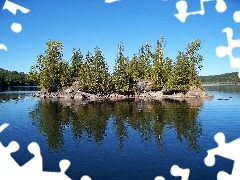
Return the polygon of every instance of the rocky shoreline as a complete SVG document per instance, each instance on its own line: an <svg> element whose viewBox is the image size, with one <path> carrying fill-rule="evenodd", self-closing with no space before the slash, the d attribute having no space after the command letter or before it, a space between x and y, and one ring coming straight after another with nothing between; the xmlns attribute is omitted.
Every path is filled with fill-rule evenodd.
<svg viewBox="0 0 240 180"><path fill-rule="evenodd" d="M181 101L189 99L194 99L198 98L205 99L211 99L215 97L211 94L207 94L199 88L192 88L185 94L181 93L176 93L170 94L163 90L161 91L152 91L137 93L136 91L134 94L130 95L125 95L114 93L109 93L105 95L101 94L92 94L80 91L75 87L69 87L57 92L54 92L50 93L45 91L41 91L32 95L33 97L37 97L41 99L47 99L55 101L57 100L66 101L72 100L77 101L83 102L84 104L88 102L103 101L107 100L108 101L115 101L127 99L145 100L159 100L170 99L177 100Z"/></svg>

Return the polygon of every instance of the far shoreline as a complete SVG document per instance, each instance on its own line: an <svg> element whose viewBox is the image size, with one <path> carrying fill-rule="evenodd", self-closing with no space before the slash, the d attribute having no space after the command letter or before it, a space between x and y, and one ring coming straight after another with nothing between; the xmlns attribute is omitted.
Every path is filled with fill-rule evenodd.
<svg viewBox="0 0 240 180"><path fill-rule="evenodd" d="M202 84L203 88L205 86L229 86L227 85L232 86L240 86L240 83L229 83L231 84L225 83L205 83L207 84Z"/></svg>

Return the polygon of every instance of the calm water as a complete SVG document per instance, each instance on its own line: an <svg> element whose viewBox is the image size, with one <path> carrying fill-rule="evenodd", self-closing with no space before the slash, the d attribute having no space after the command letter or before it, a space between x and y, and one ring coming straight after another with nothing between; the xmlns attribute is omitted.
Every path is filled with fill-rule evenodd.
<svg viewBox="0 0 240 180"><path fill-rule="evenodd" d="M145 102L126 101L114 103L94 103L83 106L69 106L71 102L63 103L40 101L39 99L30 97L31 90L35 91L38 89L18 89L2 92L0 94L0 124L7 123L11 125L1 133L1 142L6 147L11 140L16 140L20 146L20 150L12 155L21 166L33 157L27 150L27 145L34 141L38 143L40 147L45 171L59 171L58 162L63 159L67 159L71 161L71 165L66 173L70 178L79 180L84 175L90 176L93 180L104 179L146 179L152 180L157 176L163 176L166 180L173 179L182 179L178 177L171 176L170 171L172 165L176 164L182 168L190 168L190 175L189 179L217 179L217 173L221 170L231 173L233 161L225 159L219 156L216 157L216 164L212 167L205 166L204 161L208 150L216 147L217 145L213 138L216 133L223 132L226 137L226 143L240 137L240 86L214 86L206 87L206 91L216 96L211 100L187 102L176 102L172 101L156 102Z"/></svg>

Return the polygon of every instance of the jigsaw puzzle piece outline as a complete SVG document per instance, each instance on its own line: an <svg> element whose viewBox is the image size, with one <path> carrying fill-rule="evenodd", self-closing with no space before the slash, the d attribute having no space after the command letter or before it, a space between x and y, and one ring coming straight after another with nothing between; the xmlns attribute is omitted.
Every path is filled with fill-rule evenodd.
<svg viewBox="0 0 240 180"><path fill-rule="evenodd" d="M219 180L228 179L232 180L239 179L240 175L240 157L239 153L240 147L240 138L238 138L228 143L225 142L225 136L221 131L214 136L214 138L218 145L217 147L207 151L207 155L204 160L205 165L210 166L216 165L215 164L215 156L217 155L227 159L233 160L234 162L232 172L233 173L229 174L223 171L220 171L217 176L217 179Z"/></svg>
<svg viewBox="0 0 240 180"><path fill-rule="evenodd" d="M188 180L190 172L190 169L186 168L186 169L181 168L177 165L174 165L172 166L170 171L171 175L176 177L180 176L182 177L181 180ZM156 176L154 180L165 180L165 178L161 176Z"/></svg>
<svg viewBox="0 0 240 180"><path fill-rule="evenodd" d="M32 158L21 167L22 171L28 172L26 171L31 171L31 173L35 173L42 172L43 170L43 162L40 149L39 145L35 142L31 142L28 146L28 151L35 156Z"/></svg>
<svg viewBox="0 0 240 180"><path fill-rule="evenodd" d="M185 169L180 168L178 165L173 165L171 168L171 172L172 176L179 177L177 176L181 176L183 178L180 180L188 180L190 172L190 169L187 168Z"/></svg>
<svg viewBox="0 0 240 180"><path fill-rule="evenodd" d="M180 0L176 2L176 8L178 12L178 13L173 15L179 20L184 23L186 20L188 16L193 15L204 15L205 13L204 3L206 2L215 1L215 0L200 0L200 10L198 11L191 12L187 12L188 6L187 2L184 0ZM216 0L216 1L215 10L216 8L217 12L222 13L226 11L227 7L227 6L224 0Z"/></svg>
<svg viewBox="0 0 240 180"><path fill-rule="evenodd" d="M0 133L10 125L7 123L3 123L0 127ZM0 45L1 45L1 44L0 43ZM1 49L1 48L0 47L0 49Z"/></svg>
<svg viewBox="0 0 240 180"><path fill-rule="evenodd" d="M8 0L6 0L2 10L7 10L11 12L12 14L16 15L17 11L18 10L25 14L30 12L30 10L26 8L12 2Z"/></svg>
<svg viewBox="0 0 240 180"><path fill-rule="evenodd" d="M235 11L233 15L233 18L236 23L240 23L240 11Z"/></svg>
<svg viewBox="0 0 240 180"><path fill-rule="evenodd" d="M239 68L239 78L240 76L240 58L235 58L232 53L232 50L235 48L240 48L240 39L233 40L232 38L233 36L233 32L232 28L228 27L222 30L223 33L226 33L227 40L228 46L218 46L215 51L216 55L220 58L227 56L229 57L230 63L230 67L233 68Z"/></svg>
<svg viewBox="0 0 240 180"><path fill-rule="evenodd" d="M11 153L17 152L18 151L20 147L18 143L15 141L11 141L8 145L7 147L4 147L0 141L0 172L1 176L6 177L8 177L10 179L14 177L15 175L13 172L17 174L20 172L20 167L18 163L12 158Z"/></svg>

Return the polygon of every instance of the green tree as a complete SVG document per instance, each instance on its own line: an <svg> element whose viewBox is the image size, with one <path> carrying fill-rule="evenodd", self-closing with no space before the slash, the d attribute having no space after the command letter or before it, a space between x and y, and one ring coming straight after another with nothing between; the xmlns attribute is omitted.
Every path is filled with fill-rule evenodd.
<svg viewBox="0 0 240 180"><path fill-rule="evenodd" d="M93 87L92 83L93 79L92 69L91 65L93 64L93 57L92 55L89 51L86 53L85 60L81 69L79 72L78 80L79 88L84 91L91 91L92 87Z"/></svg>
<svg viewBox="0 0 240 180"><path fill-rule="evenodd" d="M169 88L174 91L179 91L183 92L187 91L190 87L189 82L189 64L182 51L179 51L175 61L173 69L174 73L173 76L168 84L169 84Z"/></svg>
<svg viewBox="0 0 240 180"><path fill-rule="evenodd" d="M146 44L141 46L139 52L139 71L142 70L141 74L140 75L140 79L151 79L151 73L152 57L151 47L147 42Z"/></svg>
<svg viewBox="0 0 240 180"><path fill-rule="evenodd" d="M160 38L162 39L157 41L157 45L155 51L155 53L153 55L153 64L151 77L152 81L152 85L153 89L157 90L161 90L164 86L166 82L167 79L166 78L167 73L165 73L165 64L163 55L164 55L163 43L165 42L163 38Z"/></svg>
<svg viewBox="0 0 240 180"><path fill-rule="evenodd" d="M112 80L114 85L114 90L118 93L122 93L124 94L129 93L133 91L133 80L132 75L128 72L127 68L129 65L128 58L124 56L123 51L124 51L124 47L123 43L119 43L118 46L119 50L117 54L116 63L115 61L114 71L112 76Z"/></svg>
<svg viewBox="0 0 240 180"><path fill-rule="evenodd" d="M96 47L95 51L93 56L90 52L87 52L84 64L83 65L79 74L79 87L83 90L92 93L103 93L109 91L110 87L110 75L108 71L108 67L104 57L100 48Z"/></svg>
<svg viewBox="0 0 240 180"><path fill-rule="evenodd" d="M190 65L189 66L189 82L190 86L193 86L201 88L202 83L199 77L198 70L202 70L201 69L203 66L202 67L201 63L203 60L203 56L197 53L200 50L201 46L201 41L198 39L189 43L188 44L186 50L186 55L188 59Z"/></svg>
<svg viewBox="0 0 240 180"><path fill-rule="evenodd" d="M144 71L141 68L138 58L138 57L135 53L134 55L130 61L129 63L128 70L128 71L132 76L134 80L141 79L141 77L143 78Z"/></svg>
<svg viewBox="0 0 240 180"><path fill-rule="evenodd" d="M110 87L109 84L110 79L110 75L108 71L108 67L104 57L103 56L101 51L97 46L95 49L95 53L93 59L93 71L92 71L94 79L94 91L97 93L102 93L108 91Z"/></svg>
<svg viewBox="0 0 240 180"><path fill-rule="evenodd" d="M168 83L170 89L176 91L186 92L192 86L201 88L201 82L198 75L198 68L200 71L202 66L200 63L202 62L203 58L202 56L197 53L199 51L201 43L198 39L194 41L189 43L188 44L186 50L187 51L179 51L174 64L173 71L174 72L173 76L169 82Z"/></svg>
<svg viewBox="0 0 240 180"><path fill-rule="evenodd" d="M61 71L60 78L61 87L73 85L72 84L73 79L71 75L70 67L67 61L61 61L60 63L59 61L60 71Z"/></svg>
<svg viewBox="0 0 240 180"><path fill-rule="evenodd" d="M79 77L80 73L81 70L82 72L83 64L83 55L81 53L80 49L73 49L73 54L71 58L71 62L70 69L71 78L75 79L75 78Z"/></svg>
<svg viewBox="0 0 240 180"><path fill-rule="evenodd" d="M68 78L70 77L65 75L68 74L68 68L66 63L63 59L63 55L62 51L63 47L62 43L58 41L53 41L49 40L46 44L46 48L44 52L44 55L39 55L37 59L37 63L36 65L31 67L29 74L29 79L32 79L37 78L38 81L39 79L39 84L41 88L49 92L54 92L62 88L62 86L67 85L68 85Z"/></svg>

